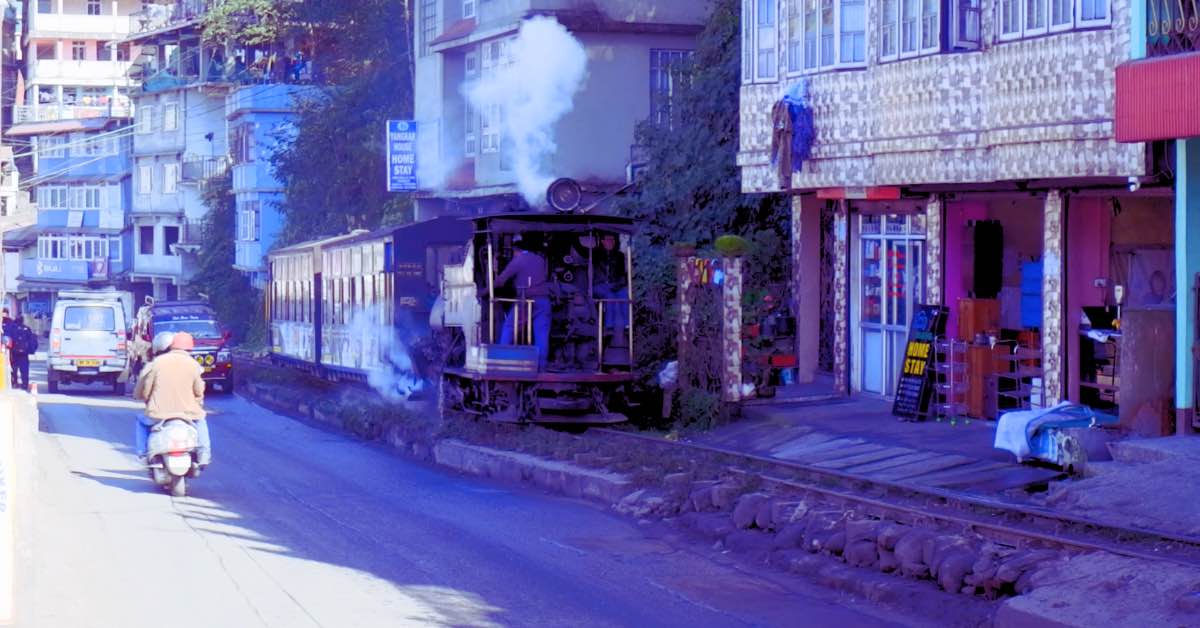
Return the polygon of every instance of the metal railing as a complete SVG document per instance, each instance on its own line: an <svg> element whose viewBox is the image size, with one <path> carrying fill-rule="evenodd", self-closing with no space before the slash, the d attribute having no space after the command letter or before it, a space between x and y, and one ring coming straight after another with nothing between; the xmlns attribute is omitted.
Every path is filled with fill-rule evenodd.
<svg viewBox="0 0 1200 628"><path fill-rule="evenodd" d="M1200 0L1147 0L1147 55L1152 56L1163 56L1200 51Z"/></svg>
<svg viewBox="0 0 1200 628"><path fill-rule="evenodd" d="M188 182L204 182L224 175L229 169L231 161L227 156L215 157L191 156L185 156L182 161L181 172L181 181Z"/></svg>

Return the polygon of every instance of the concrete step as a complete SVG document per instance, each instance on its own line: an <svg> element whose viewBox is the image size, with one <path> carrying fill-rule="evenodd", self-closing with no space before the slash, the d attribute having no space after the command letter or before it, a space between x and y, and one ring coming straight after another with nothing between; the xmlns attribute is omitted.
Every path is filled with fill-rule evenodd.
<svg viewBox="0 0 1200 628"><path fill-rule="evenodd" d="M1179 462L1200 462L1200 436L1172 436L1159 438L1139 438L1110 442L1108 448L1114 460L1120 462L1131 463L1162 462L1166 461Z"/></svg>

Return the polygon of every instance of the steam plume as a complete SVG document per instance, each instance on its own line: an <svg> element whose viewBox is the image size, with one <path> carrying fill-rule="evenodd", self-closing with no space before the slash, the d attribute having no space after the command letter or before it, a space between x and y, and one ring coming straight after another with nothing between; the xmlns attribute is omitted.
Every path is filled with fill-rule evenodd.
<svg viewBox="0 0 1200 628"><path fill-rule="evenodd" d="M502 137L512 143L513 168L519 191L531 205L542 205L547 185L555 178L546 169L546 162L556 150L553 131L557 122L573 108L573 100L585 76L588 57L584 48L554 17L534 17L523 22L518 35L509 50L510 63L496 68L466 90L466 96L476 110L486 114L490 107L500 107Z"/></svg>

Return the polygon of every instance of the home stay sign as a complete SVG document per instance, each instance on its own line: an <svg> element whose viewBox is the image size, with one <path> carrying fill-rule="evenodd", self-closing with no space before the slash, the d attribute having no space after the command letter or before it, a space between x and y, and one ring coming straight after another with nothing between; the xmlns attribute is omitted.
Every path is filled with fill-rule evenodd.
<svg viewBox="0 0 1200 628"><path fill-rule="evenodd" d="M388 192L411 192L417 190L416 161L417 125L415 121L409 120L388 120L387 124L386 143L386 158L388 170L387 186Z"/></svg>

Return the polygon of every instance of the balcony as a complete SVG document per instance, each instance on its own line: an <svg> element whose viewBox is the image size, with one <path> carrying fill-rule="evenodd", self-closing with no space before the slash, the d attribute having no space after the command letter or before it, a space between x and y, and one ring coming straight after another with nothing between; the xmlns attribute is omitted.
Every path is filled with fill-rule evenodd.
<svg viewBox="0 0 1200 628"><path fill-rule="evenodd" d="M128 16L128 32L133 36L168 30L176 27L183 26L198 20L216 0L175 0L167 3L147 5L144 9Z"/></svg>
<svg viewBox="0 0 1200 628"><path fill-rule="evenodd" d="M90 15L79 13L42 13L31 10L28 36L34 39L43 38L47 39L68 38L108 40L123 39L129 35L130 21L128 15Z"/></svg>
<svg viewBox="0 0 1200 628"><path fill-rule="evenodd" d="M1200 136L1200 1L1148 0L1146 30L1147 58L1126 62L1116 67L1115 131L1118 142L1143 142Z"/></svg>
<svg viewBox="0 0 1200 628"><path fill-rule="evenodd" d="M183 158L181 170L181 181L185 183L204 183L216 178L223 176L228 172L231 160L227 157L207 157L190 155Z"/></svg>
<svg viewBox="0 0 1200 628"><path fill-rule="evenodd" d="M13 106L14 124L101 118L127 118L132 117L133 107L128 103L115 103L104 106L84 106L53 104L29 105Z"/></svg>

